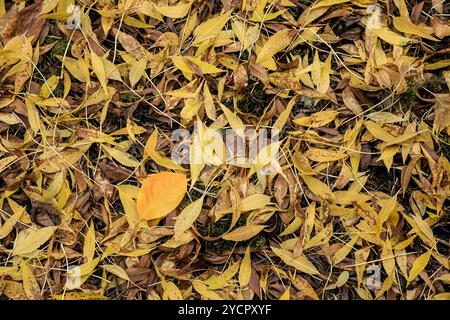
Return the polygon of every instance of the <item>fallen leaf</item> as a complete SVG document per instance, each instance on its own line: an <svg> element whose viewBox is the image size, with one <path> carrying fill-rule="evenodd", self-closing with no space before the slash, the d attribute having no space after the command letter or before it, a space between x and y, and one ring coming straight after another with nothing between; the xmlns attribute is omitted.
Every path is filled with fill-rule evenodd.
<svg viewBox="0 0 450 320"><path fill-rule="evenodd" d="M145 179L139 191L137 199L137 212L142 219L149 220L163 218L178 206L184 197L187 191L187 180L185 175L180 173L166 172L160 172ZM170 193L166 191L170 189Z"/></svg>

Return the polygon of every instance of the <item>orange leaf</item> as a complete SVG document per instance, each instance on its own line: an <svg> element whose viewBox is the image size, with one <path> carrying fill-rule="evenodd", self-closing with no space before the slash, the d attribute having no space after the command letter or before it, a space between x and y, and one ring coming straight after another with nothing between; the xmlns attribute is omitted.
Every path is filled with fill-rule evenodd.
<svg viewBox="0 0 450 320"><path fill-rule="evenodd" d="M143 183L137 197L137 210L139 215L142 219L149 220L163 218L178 206L184 197L187 191L187 180L185 174L170 172L161 172L147 178Z"/></svg>

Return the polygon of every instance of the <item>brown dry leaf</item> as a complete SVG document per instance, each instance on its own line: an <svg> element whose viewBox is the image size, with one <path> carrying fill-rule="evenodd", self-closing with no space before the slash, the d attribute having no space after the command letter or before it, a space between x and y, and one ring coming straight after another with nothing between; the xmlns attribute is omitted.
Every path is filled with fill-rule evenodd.
<svg viewBox="0 0 450 320"><path fill-rule="evenodd" d="M356 98L353 93L350 87L347 86L343 91L342 94L342 98L344 103L346 107L352 111L355 115L360 115L358 114L362 113L362 109Z"/></svg>

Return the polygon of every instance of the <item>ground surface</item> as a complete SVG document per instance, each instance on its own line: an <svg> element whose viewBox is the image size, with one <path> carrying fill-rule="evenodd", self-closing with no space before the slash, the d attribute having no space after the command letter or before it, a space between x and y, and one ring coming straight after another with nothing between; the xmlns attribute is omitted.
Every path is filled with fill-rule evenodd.
<svg viewBox="0 0 450 320"><path fill-rule="evenodd" d="M56 0L11 2L0 0L0 299L449 299L450 195L450 41L449 4L444 1L254 0L191 1L103 0ZM180 166L169 159L178 145L171 137L176 128L193 133L195 124L204 131L208 128L224 132L228 129L280 129L279 151L250 164L191 162ZM200 133L191 141L205 153L217 153L222 146ZM178 172L173 181L154 174L167 171ZM263 174L268 166L275 171Z"/></svg>

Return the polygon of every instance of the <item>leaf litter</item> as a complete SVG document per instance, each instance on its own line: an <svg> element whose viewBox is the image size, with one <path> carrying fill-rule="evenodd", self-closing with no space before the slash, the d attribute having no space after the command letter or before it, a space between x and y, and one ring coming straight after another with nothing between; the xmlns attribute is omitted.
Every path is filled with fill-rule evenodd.
<svg viewBox="0 0 450 320"><path fill-rule="evenodd" d="M405 299L450 300L450 91L450 4L438 1L266 0L242 1L148 0L92 1L51 0L19 3L0 0L0 298L17 299L315 299ZM277 128L281 140L264 148L250 165L223 162L224 144L208 131L229 128L243 138L245 129ZM198 146L210 161L175 162L172 156L178 146L171 137L180 129L195 132L187 157L193 161ZM261 170L268 167L276 170L264 175Z"/></svg>

